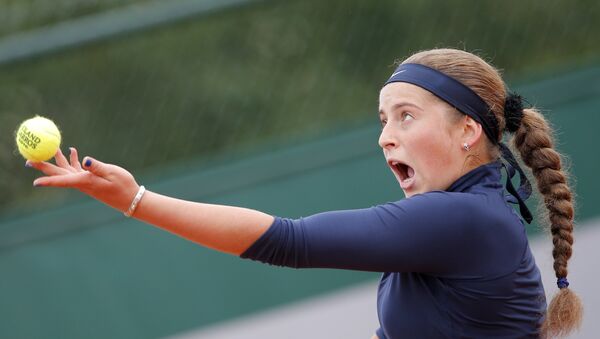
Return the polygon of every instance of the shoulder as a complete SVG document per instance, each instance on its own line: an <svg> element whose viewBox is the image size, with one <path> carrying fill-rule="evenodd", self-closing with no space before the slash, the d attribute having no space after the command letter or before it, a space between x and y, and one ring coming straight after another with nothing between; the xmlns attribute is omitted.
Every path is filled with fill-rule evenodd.
<svg viewBox="0 0 600 339"><path fill-rule="evenodd" d="M523 223L517 214L505 201L502 192L479 193L432 191L405 199L378 206L380 210L393 215L404 214L409 215L414 226L425 232L437 234L446 241L457 238L461 243L483 251L488 249L497 253L509 251L513 253L511 257L515 255L520 256L527 243L526 233Z"/></svg>
<svg viewBox="0 0 600 339"><path fill-rule="evenodd" d="M476 224L480 221L484 221L487 223L496 219L510 219L512 214L509 206L507 206L500 195L488 194L436 191L432 191L425 193L416 195L412 197L378 206L378 208L392 212L399 212L413 214L431 221L439 220L445 223L458 223L462 225ZM518 218L510 220L518 222Z"/></svg>

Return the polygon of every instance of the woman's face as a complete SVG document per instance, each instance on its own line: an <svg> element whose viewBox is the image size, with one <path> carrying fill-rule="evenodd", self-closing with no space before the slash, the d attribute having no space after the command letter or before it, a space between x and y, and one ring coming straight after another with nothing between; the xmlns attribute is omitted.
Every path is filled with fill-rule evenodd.
<svg viewBox="0 0 600 339"><path fill-rule="evenodd" d="M407 83L398 82L388 84L381 90L379 100L379 112L382 125L382 131L379 140L379 144L382 148L387 162L407 197L420 193L436 190L445 190L462 175L467 152L461 147L464 142L464 130L454 110L446 103L429 92L417 86Z"/></svg>

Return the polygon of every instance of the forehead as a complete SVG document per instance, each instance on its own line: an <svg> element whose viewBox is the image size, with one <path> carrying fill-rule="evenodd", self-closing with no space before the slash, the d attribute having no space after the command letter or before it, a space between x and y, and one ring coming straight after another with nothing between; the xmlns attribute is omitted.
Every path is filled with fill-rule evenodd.
<svg viewBox="0 0 600 339"><path fill-rule="evenodd" d="M384 111L388 109L399 102L405 102L412 103L421 107L438 104L442 101L437 97L421 87L409 83L401 82L395 82L387 85L382 88L379 95L379 108Z"/></svg>

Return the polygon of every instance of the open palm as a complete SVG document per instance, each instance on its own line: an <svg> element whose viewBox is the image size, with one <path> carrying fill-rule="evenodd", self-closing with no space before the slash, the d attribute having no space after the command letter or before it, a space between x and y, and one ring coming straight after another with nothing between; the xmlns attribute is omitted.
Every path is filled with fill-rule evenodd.
<svg viewBox="0 0 600 339"><path fill-rule="evenodd" d="M25 166L35 168L46 175L36 179L33 184L37 187L44 186L74 188L112 207L121 211L127 210L131 202L138 191L139 187L132 174L123 168L115 165L103 163L90 157L85 157L80 164L77 151L75 148L70 148L69 161L63 154L59 148L55 156L55 164L48 162L37 162L27 161Z"/></svg>

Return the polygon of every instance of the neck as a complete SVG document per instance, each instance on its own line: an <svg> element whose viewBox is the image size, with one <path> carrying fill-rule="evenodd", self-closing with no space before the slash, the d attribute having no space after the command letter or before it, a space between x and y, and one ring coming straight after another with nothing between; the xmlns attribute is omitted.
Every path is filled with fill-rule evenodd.
<svg viewBox="0 0 600 339"><path fill-rule="evenodd" d="M494 160L486 153L482 154L481 152L477 152L473 150L473 151L468 154L465 159L463 165L461 172L461 176L480 166L487 164Z"/></svg>

